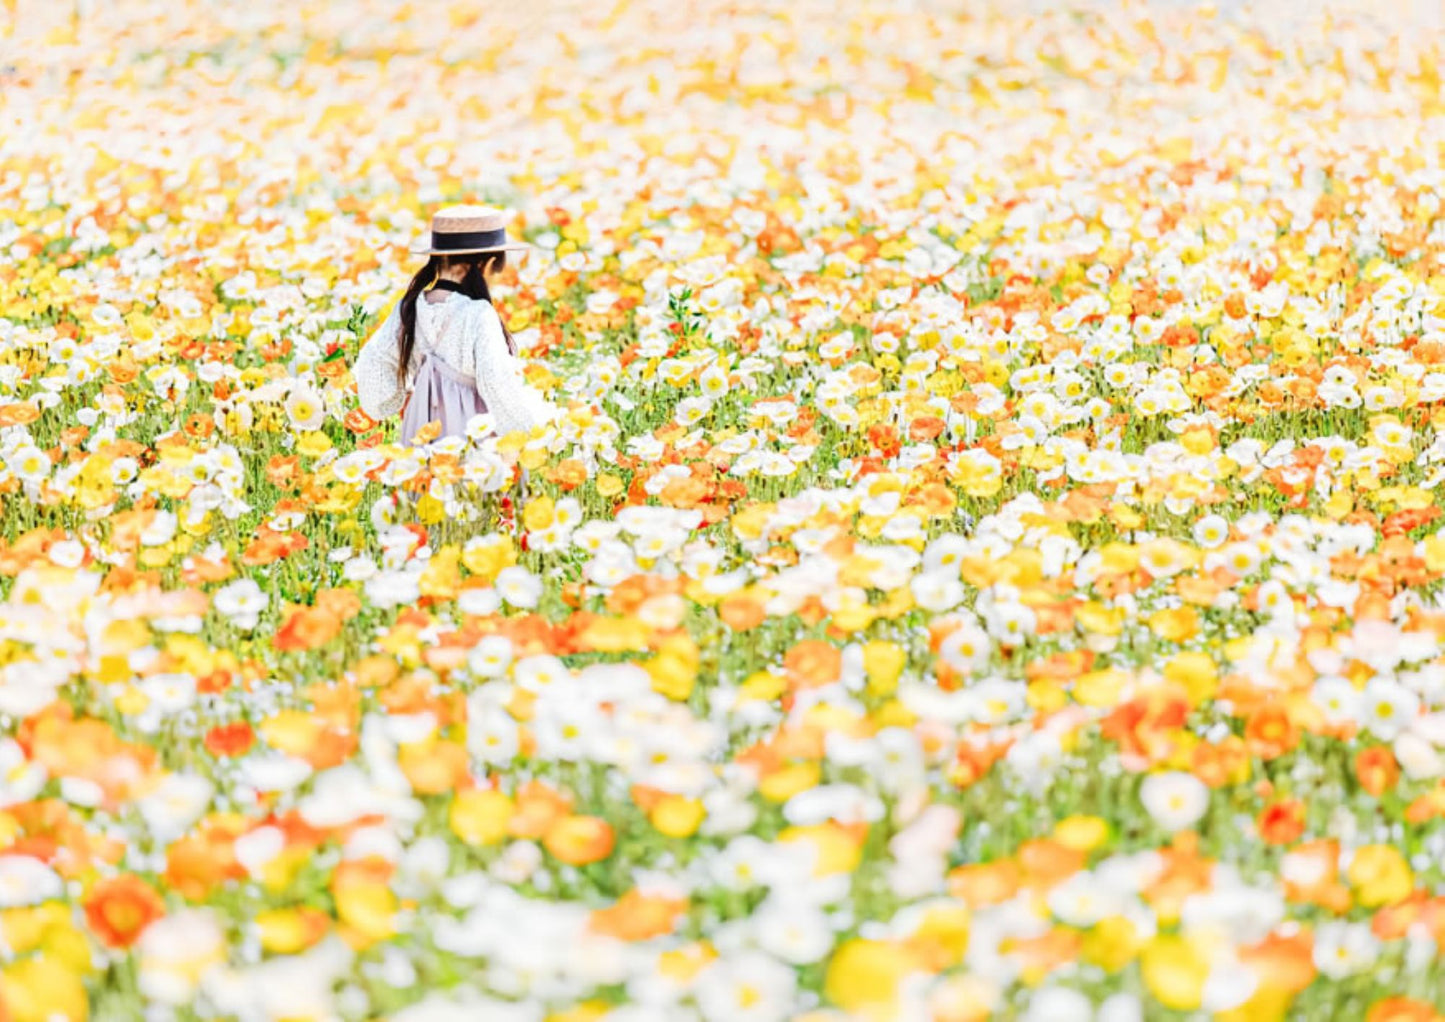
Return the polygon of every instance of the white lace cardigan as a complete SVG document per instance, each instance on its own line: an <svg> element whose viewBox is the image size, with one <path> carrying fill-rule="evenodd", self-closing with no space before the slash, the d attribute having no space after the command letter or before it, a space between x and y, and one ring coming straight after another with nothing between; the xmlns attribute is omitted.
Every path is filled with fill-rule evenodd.
<svg viewBox="0 0 1445 1022"><path fill-rule="evenodd" d="M362 349L353 368L362 410L373 419L381 420L401 412L415 375L427 351L434 351L448 366L474 379L499 435L518 430L525 431L554 417L558 409L527 383L521 374L521 362L508 348L499 317L491 304L450 291L427 292L416 301L416 333L405 386L398 382L400 323L399 301ZM430 301L427 295L446 295L442 301Z"/></svg>

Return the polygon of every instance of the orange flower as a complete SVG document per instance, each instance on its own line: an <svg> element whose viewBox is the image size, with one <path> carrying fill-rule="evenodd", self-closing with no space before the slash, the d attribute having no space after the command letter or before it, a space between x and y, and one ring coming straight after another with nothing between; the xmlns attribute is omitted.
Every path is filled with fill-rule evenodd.
<svg viewBox="0 0 1445 1022"><path fill-rule="evenodd" d="M842 661L841 651L835 646L822 640L804 640L791 647L784 659L784 666L796 685L809 688L825 685L837 680L841 673Z"/></svg>
<svg viewBox="0 0 1445 1022"><path fill-rule="evenodd" d="M530 781L516 795L516 811L511 821L510 832L514 837L529 839L539 838L547 834L555 823L570 814L571 798L538 781Z"/></svg>
<svg viewBox="0 0 1445 1022"><path fill-rule="evenodd" d="M948 874L948 887L950 895L963 901L973 908L1001 903L1012 897L1019 889L1022 873L1018 865L1011 860L1002 860L998 862L959 866Z"/></svg>
<svg viewBox="0 0 1445 1022"><path fill-rule="evenodd" d="M1235 735L1230 735L1217 744L1201 743L1195 747L1191 755L1191 770L1200 780L1211 788L1216 788L1247 778L1250 770L1250 759L1248 749L1243 739Z"/></svg>
<svg viewBox="0 0 1445 1022"><path fill-rule="evenodd" d="M272 645L279 651L302 651L318 649L340 634L343 622L340 618L318 607L295 607L272 638Z"/></svg>
<svg viewBox="0 0 1445 1022"><path fill-rule="evenodd" d="M654 895L645 895L634 889L625 894L611 907L594 912L589 927L595 932L630 941L641 941L667 935L673 931L678 920L687 910L687 900Z"/></svg>
<svg viewBox="0 0 1445 1022"><path fill-rule="evenodd" d="M27 402L5 404L7 405L0 406L0 427L9 426L25 425L36 421L39 417L39 410L34 404Z"/></svg>
<svg viewBox="0 0 1445 1022"><path fill-rule="evenodd" d="M723 601L718 608L718 614L723 623L730 631L737 632L747 631L763 623L766 618L766 613L763 606L758 600L743 596L733 596Z"/></svg>
<svg viewBox="0 0 1445 1022"><path fill-rule="evenodd" d="M1366 1018L1366 1022L1439 1022L1444 1017L1430 1005L1424 1002L1402 997L1393 997L1378 1002L1372 1007Z"/></svg>
<svg viewBox="0 0 1445 1022"><path fill-rule="evenodd" d="M1304 831L1306 812L1304 804L1299 799L1288 799L1276 803L1268 807L1259 814L1257 825L1261 836L1266 843L1278 845L1289 844L1297 841Z"/></svg>
<svg viewBox="0 0 1445 1022"><path fill-rule="evenodd" d="M1355 772L1360 785L1371 795L1378 797L1395 786L1399 778L1400 769L1390 748L1386 746L1373 746L1361 750L1355 757Z"/></svg>
<svg viewBox="0 0 1445 1022"><path fill-rule="evenodd" d="M156 891L134 875L124 874L98 882L91 890L84 901L86 917L91 929L102 943L114 948L125 948L133 944L153 921L164 915L164 905Z"/></svg>
<svg viewBox="0 0 1445 1022"><path fill-rule="evenodd" d="M259 566L273 563L309 546L309 540L298 532L282 534L263 526L257 530L257 535L243 552L241 560L245 566Z"/></svg>
<svg viewBox="0 0 1445 1022"><path fill-rule="evenodd" d="M1257 974L1264 985L1293 994L1304 990L1316 977L1317 971L1313 961L1313 937L1306 931L1289 936L1272 934L1259 943L1240 950L1239 959Z"/></svg>
<svg viewBox="0 0 1445 1022"><path fill-rule="evenodd" d="M417 794L436 794L454 790L460 787L467 777L469 764L466 747L456 742L448 741L439 741L427 746L401 745L398 761L399 766Z"/></svg>
<svg viewBox="0 0 1445 1022"><path fill-rule="evenodd" d="M1119 742L1125 756L1146 762L1162 754L1167 754L1172 744L1169 737L1170 733L1182 727L1189 711L1189 704L1186 697L1175 691L1154 690L1141 695L1118 706L1102 721L1101 736Z"/></svg>
<svg viewBox="0 0 1445 1022"><path fill-rule="evenodd" d="M598 817L582 815L570 815L558 820L548 829L543 839L543 844L547 851L562 862L575 866L579 866L602 860L611 854L615 844L615 832L608 822Z"/></svg>
<svg viewBox="0 0 1445 1022"><path fill-rule="evenodd" d="M575 489L587 480L588 472L585 466L579 461L575 459L566 459L558 463L552 474L552 479L562 490L567 491Z"/></svg>
<svg viewBox="0 0 1445 1022"><path fill-rule="evenodd" d="M251 748L255 740L255 735L251 725L246 721L242 720L224 725L217 725L208 731L204 741L208 751L217 756L241 756Z"/></svg>
<svg viewBox="0 0 1445 1022"><path fill-rule="evenodd" d="M1024 885L1049 888L1078 872L1084 865L1087 859L1086 853L1063 844L1051 838L1029 840L1019 847L1016 859L1024 874L1022 881Z"/></svg>
<svg viewBox="0 0 1445 1022"><path fill-rule="evenodd" d="M1252 754L1266 761L1276 758L1292 749L1298 740L1298 734L1286 711L1281 706L1267 705L1256 710L1251 716L1246 728L1245 739Z"/></svg>

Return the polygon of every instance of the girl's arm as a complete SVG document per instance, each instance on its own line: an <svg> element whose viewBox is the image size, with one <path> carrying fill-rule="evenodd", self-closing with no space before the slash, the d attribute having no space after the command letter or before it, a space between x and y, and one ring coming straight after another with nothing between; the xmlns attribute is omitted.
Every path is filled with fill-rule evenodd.
<svg viewBox="0 0 1445 1022"><path fill-rule="evenodd" d="M362 410L374 420L383 420L400 412L405 403L406 391L398 381L397 371L399 362L398 345L400 322L398 302L362 349L353 369Z"/></svg>
<svg viewBox="0 0 1445 1022"><path fill-rule="evenodd" d="M521 361L509 351L498 314L489 302L473 302L476 384L499 435L515 431L526 431L549 420L557 414L558 409L526 382L521 371Z"/></svg>

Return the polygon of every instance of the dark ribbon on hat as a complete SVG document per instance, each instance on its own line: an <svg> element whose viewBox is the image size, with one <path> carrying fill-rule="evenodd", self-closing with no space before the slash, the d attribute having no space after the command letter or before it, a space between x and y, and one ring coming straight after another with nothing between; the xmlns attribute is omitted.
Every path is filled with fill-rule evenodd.
<svg viewBox="0 0 1445 1022"><path fill-rule="evenodd" d="M448 233L432 232L432 248L438 250L452 250L496 247L506 244L506 233L504 228L487 231L459 232Z"/></svg>

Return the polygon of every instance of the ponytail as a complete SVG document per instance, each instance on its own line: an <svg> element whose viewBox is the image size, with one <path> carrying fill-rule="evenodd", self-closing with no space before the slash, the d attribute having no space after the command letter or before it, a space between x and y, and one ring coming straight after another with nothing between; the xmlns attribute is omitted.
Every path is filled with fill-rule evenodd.
<svg viewBox="0 0 1445 1022"><path fill-rule="evenodd" d="M434 255L412 279L400 303L400 333L398 345L398 383L404 386L415 343L416 303L421 293L437 279L442 264L441 259Z"/></svg>

